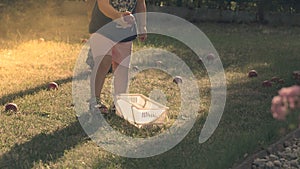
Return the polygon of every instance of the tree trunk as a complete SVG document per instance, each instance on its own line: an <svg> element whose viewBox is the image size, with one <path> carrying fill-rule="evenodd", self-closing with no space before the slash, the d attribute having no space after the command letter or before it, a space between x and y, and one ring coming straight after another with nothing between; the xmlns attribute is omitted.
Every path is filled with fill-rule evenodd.
<svg viewBox="0 0 300 169"><path fill-rule="evenodd" d="M176 2L176 6L181 7L182 7L182 0L177 0Z"/></svg>
<svg viewBox="0 0 300 169"><path fill-rule="evenodd" d="M267 22L265 18L266 13L269 12L270 5L272 2L272 0L258 0L257 5L257 18L258 22L262 23L266 23Z"/></svg>

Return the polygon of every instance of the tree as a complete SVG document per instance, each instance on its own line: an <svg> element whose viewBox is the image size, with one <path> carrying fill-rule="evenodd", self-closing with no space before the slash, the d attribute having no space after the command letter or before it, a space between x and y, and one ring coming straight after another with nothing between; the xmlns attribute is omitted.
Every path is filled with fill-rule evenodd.
<svg viewBox="0 0 300 169"><path fill-rule="evenodd" d="M266 11L267 13L270 9L270 5L272 4L272 0L258 0L257 3L257 19L260 23L264 23L266 22L265 17Z"/></svg>

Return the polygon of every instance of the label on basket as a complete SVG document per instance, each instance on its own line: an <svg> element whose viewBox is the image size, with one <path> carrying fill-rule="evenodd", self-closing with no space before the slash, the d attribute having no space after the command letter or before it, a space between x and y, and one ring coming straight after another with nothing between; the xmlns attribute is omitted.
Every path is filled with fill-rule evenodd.
<svg viewBox="0 0 300 169"><path fill-rule="evenodd" d="M146 118L153 117L151 118L155 117L159 117L158 116L156 113L150 112L142 112L142 118Z"/></svg>
<svg viewBox="0 0 300 169"><path fill-rule="evenodd" d="M151 123L152 122L159 118L160 116L164 111L165 110L141 110L133 108L133 112L135 120L136 123L141 124Z"/></svg>
<svg viewBox="0 0 300 169"><path fill-rule="evenodd" d="M145 124L154 122L161 117L161 116L168 108L164 106L157 103L149 98L145 97L144 95L138 94L122 94L124 95L119 95L118 98L116 106L117 109L123 118L131 123L138 124Z"/></svg>

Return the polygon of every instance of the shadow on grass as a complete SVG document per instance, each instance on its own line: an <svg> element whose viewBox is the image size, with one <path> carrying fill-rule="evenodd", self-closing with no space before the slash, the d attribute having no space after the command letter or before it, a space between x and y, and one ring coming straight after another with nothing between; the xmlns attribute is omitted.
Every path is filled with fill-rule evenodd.
<svg viewBox="0 0 300 169"><path fill-rule="evenodd" d="M82 128L78 120L77 120L65 127L49 134L41 133L35 136L27 142L20 144L15 144L8 152L1 154L0 159L0 168L32 168L35 163L39 163L40 161L44 163L55 161L64 155L64 152L71 149L75 146L85 141L88 137ZM36 87L23 91L16 92L8 95L3 96L0 100L0 104L4 104L10 102L19 97L23 97L27 95L31 95L40 91L47 89L47 84L43 84ZM82 73L75 77L68 77L63 79L55 80L59 85L69 83L74 79L79 79L86 78L89 73L88 71Z"/></svg>
<svg viewBox="0 0 300 169"><path fill-rule="evenodd" d="M22 91L20 91L6 95L0 98L0 105L3 105L7 103L11 102L17 98L19 97L23 97L27 95L31 95L38 92L42 90L46 90L48 86L48 84L41 84L41 85ZM56 80L55 82L60 85L62 84L66 84L67 83L72 82L73 79L79 80L82 79L87 78L87 75L91 72L87 71L86 72L82 72L82 73L75 77L69 77L62 79Z"/></svg>
<svg viewBox="0 0 300 169"><path fill-rule="evenodd" d="M15 99L19 97L23 97L27 95L31 95L38 92L42 90L46 90L48 85L49 84L44 84L37 86L33 88L28 89L26 90L13 93L6 95L4 95L4 96L0 98L0 105L7 104L5 103L11 102ZM57 80L56 83L60 84L64 84L72 81L72 77L68 77L64 79Z"/></svg>
<svg viewBox="0 0 300 169"><path fill-rule="evenodd" d="M247 71L244 76L231 79L228 88L227 103L221 120L218 127L210 139L203 144L199 144L198 140L205 118L201 118L197 120L193 128L185 138L180 143L170 150L157 156L146 158L135 159L120 157L115 158L111 161L100 159L96 165L99 168L107 168L107 166L116 166L115 168L129 169L134 168L141 168L148 169L158 168L162 169L177 168L188 168L192 169L207 168L211 169L230 168L235 163L239 163L248 155L267 147L281 137L279 129L288 126L273 119L270 111L269 104L273 96L277 94L277 90L284 86L289 86L295 82L286 74L294 69L288 67L283 71L282 69L278 70L272 66L266 68L261 64L257 64L255 68L260 72L267 71L266 74L261 74L259 77L251 79L247 77ZM273 74L278 75L286 80L286 84L277 84L270 88L264 88L260 83L267 78L271 78Z"/></svg>
<svg viewBox="0 0 300 169"><path fill-rule="evenodd" d="M71 149L77 145L85 141L88 137L83 130L78 120L75 121L65 128L61 129L49 134L42 133L34 137L29 141L22 144L17 144L12 147L11 150L0 156L0 168L32 168L36 162L37 163L41 162L46 163L51 161L55 161L64 155L64 152Z"/></svg>
<svg viewBox="0 0 300 169"><path fill-rule="evenodd" d="M153 169L160 168L158 169L193 168L199 168L199 163L203 163L198 159L202 160L205 155L207 155L207 149L201 149L204 147L198 143L198 135L202 126L204 122L203 117L197 120L194 128L190 132L180 143L170 150L162 154L156 156L145 158L128 158L119 156L115 156L112 160L101 159L95 164L95 168L100 168L98 169L107 168L116 168L129 169L136 168ZM204 167L207 164L203 164Z"/></svg>

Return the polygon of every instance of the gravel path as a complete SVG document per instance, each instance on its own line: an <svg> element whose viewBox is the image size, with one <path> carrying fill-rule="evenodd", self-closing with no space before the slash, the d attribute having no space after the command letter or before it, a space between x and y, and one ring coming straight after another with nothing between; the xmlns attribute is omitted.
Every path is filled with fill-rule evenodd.
<svg viewBox="0 0 300 169"><path fill-rule="evenodd" d="M265 150L259 152L249 157L241 164L235 167L232 168L237 169L300 169L300 129L298 129L293 132L289 134Z"/></svg>
<svg viewBox="0 0 300 169"><path fill-rule="evenodd" d="M272 153L261 158L256 158L252 163L252 169L282 169L280 168L289 169L300 169L300 139L298 138L293 138L292 140L286 141L283 144L284 148L283 150Z"/></svg>

